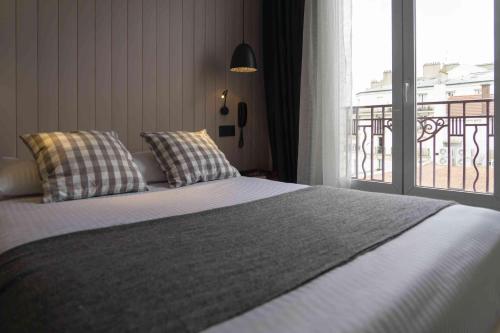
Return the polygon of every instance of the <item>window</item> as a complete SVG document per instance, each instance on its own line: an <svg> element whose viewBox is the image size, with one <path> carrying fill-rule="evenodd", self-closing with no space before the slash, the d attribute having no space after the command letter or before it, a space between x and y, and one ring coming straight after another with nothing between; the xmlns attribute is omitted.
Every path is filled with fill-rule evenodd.
<svg viewBox="0 0 500 333"><path fill-rule="evenodd" d="M500 156L500 140L495 134L495 128L500 128L500 117L495 118L495 98L500 95L494 83L495 58L500 59L500 46L495 49L494 24L494 0L461 1L447 0L436 1L432 0L358 0L353 3L353 71L355 100L352 132L354 145L352 169L354 187L370 190L435 197L500 209L500 177L494 177L500 170L494 158ZM475 47L465 47L464 41L476 40ZM390 87L390 91L381 92L380 87ZM466 26L462 22L472 22Z"/></svg>
<svg viewBox="0 0 500 333"><path fill-rule="evenodd" d="M425 98L427 95L427 93L419 93L418 96L418 101L421 103L423 103Z"/></svg>

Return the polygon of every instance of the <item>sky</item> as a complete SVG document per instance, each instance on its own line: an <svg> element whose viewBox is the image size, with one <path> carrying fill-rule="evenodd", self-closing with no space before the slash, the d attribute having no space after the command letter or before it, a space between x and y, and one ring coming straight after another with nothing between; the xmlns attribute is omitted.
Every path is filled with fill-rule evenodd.
<svg viewBox="0 0 500 333"><path fill-rule="evenodd" d="M494 0L416 0L416 31L417 75L421 74L423 63L434 62L449 63L456 62L464 64L492 63L494 54L493 36L494 32L493 21L493 10ZM391 0L352 0L352 23L353 85L354 93L361 91L369 87L372 80L380 80L384 70L390 70L392 61L391 14Z"/></svg>

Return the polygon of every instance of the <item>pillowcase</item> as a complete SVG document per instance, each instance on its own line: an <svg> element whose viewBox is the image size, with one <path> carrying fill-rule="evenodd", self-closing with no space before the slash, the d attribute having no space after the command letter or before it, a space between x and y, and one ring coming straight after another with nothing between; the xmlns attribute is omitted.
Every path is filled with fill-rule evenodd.
<svg viewBox="0 0 500 333"><path fill-rule="evenodd" d="M133 153L132 156L135 162L142 174L147 184L153 183L168 182L164 172L160 167L155 157L151 151L146 152L141 152Z"/></svg>
<svg viewBox="0 0 500 333"><path fill-rule="evenodd" d="M86 198L105 195L132 192L145 191L147 187L142 175L133 160L131 155L119 140L116 132L82 131L73 132L58 132L31 134L22 135L21 138L30 149L35 159L42 180L43 196L43 203Z"/></svg>
<svg viewBox="0 0 500 333"><path fill-rule="evenodd" d="M42 194L42 187L40 177L35 160L22 160L14 158L2 158L0 161L0 198L10 197L31 195Z"/></svg>
<svg viewBox="0 0 500 333"><path fill-rule="evenodd" d="M27 160L10 157L2 157L0 160L0 199L12 197L34 195L42 195L42 183L36 162L32 159ZM160 167L151 151L143 152L132 153L133 159L144 178L147 184L154 183L167 182L165 174Z"/></svg>
<svg viewBox="0 0 500 333"><path fill-rule="evenodd" d="M239 172L229 163L224 154L207 134L206 129L198 132L187 132L183 131L169 132L141 133L141 136L146 140L162 169L165 173L170 187L179 187L203 181L208 181L239 176Z"/></svg>

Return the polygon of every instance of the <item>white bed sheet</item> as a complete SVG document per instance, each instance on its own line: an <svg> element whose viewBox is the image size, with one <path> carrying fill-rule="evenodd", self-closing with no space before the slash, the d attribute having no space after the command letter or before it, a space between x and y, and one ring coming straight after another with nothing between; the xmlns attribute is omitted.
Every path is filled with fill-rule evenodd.
<svg viewBox="0 0 500 333"><path fill-rule="evenodd" d="M339 268L332 270L309 283L244 314L208 329L209 332L454 332L491 332L500 316L500 213L490 210L457 205L444 210L397 238ZM299 189L302 185L288 184L253 178L240 177L227 180L208 182L173 190L158 185L149 193L123 195L41 205L38 197L22 198L0 202L0 253L27 242L60 234L189 213L251 201Z"/></svg>

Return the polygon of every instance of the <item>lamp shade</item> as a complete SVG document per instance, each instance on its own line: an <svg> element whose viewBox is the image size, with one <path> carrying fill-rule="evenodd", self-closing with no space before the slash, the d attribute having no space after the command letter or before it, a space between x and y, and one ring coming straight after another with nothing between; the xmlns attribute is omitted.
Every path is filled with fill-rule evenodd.
<svg viewBox="0 0 500 333"><path fill-rule="evenodd" d="M248 73L257 71L257 65L255 55L252 49L249 44L244 43L240 43L235 49L232 56L230 68L231 71L234 72Z"/></svg>

